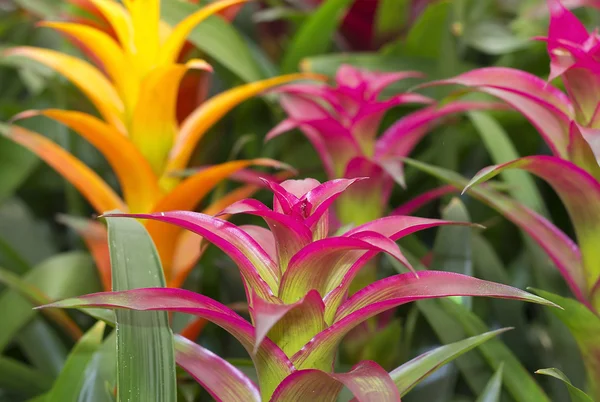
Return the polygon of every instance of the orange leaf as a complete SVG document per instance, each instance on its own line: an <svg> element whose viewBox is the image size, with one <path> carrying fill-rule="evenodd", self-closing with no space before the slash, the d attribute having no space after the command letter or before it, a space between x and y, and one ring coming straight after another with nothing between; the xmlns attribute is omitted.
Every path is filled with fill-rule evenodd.
<svg viewBox="0 0 600 402"><path fill-rule="evenodd" d="M234 173L251 165L274 166L280 166L280 163L269 159L256 159L254 160L244 160L228 162L207 168L184 180L153 207L153 212L180 210L193 210L202 199L219 183ZM165 278L171 278L171 272L177 241L177 237L181 229L173 225L169 225L156 221L146 221L146 227L153 239L165 268Z"/></svg>
<svg viewBox="0 0 600 402"><path fill-rule="evenodd" d="M126 132L122 119L124 111L124 105L112 83L97 69L89 63L75 57L52 50L32 47L23 47L8 48L4 53L5 56L22 56L34 60L55 70L66 77L84 93L96 107L105 120L122 132Z"/></svg>
<svg viewBox="0 0 600 402"><path fill-rule="evenodd" d="M216 13L229 7L249 1L250 0L221 0L209 4L185 18L174 27L172 32L168 37L161 50L160 59L160 64L168 64L176 62L178 57L187 38L195 26L196 26L207 18Z"/></svg>
<svg viewBox="0 0 600 402"><path fill-rule="evenodd" d="M122 211L127 211L127 207L121 199L96 173L75 157L50 140L39 134L17 126L11 126L2 132L6 137L22 145L30 150L52 167L76 188L87 199L97 212L102 213L113 210L118 209Z"/></svg>
<svg viewBox="0 0 600 402"><path fill-rule="evenodd" d="M300 73L280 76L243 85L223 92L209 99L201 105L183 122L170 155L167 167L167 171L175 171L185 168L198 142L207 131L228 112L243 101L273 87L288 82L301 79L319 79L324 80L327 78L321 75Z"/></svg>
<svg viewBox="0 0 600 402"><path fill-rule="evenodd" d="M71 128L97 148L107 160L113 169L118 179L130 212L147 212L161 196L161 192L158 186L158 180L151 167L131 141L109 125L90 115L79 112L53 109L38 111L27 111L19 114L13 119L42 115L60 122Z"/></svg>

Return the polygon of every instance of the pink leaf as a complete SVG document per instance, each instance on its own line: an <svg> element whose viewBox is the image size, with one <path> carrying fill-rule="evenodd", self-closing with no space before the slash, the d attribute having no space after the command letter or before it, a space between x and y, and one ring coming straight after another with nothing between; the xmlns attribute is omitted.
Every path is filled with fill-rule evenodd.
<svg viewBox="0 0 600 402"><path fill-rule="evenodd" d="M244 213L259 216L264 218L274 236L278 257L278 271L285 272L290 258L303 247L309 244L312 239L312 232L303 222L292 216L273 211L257 200L251 199L246 199L233 204L220 213L223 214L235 214Z"/></svg>
<svg viewBox="0 0 600 402"><path fill-rule="evenodd" d="M441 119L451 114L459 113L471 110L477 110L495 108L498 104L481 102L468 102L456 101L441 107L435 106L431 106L410 114L400 119L383 133L376 143L374 157L379 163L400 185L404 186L403 169L403 163L400 158L408 156L425 135L433 129L435 125L439 124Z"/></svg>
<svg viewBox="0 0 600 402"><path fill-rule="evenodd" d="M297 402L306 401L309 395L312 402L326 402L335 401L343 386L347 387L354 395L359 402L400 402L399 392L389 374L375 362L369 361L362 361L353 367L350 372L341 374L335 373L330 373L314 369L299 370L290 375L280 384L271 398L271 402Z"/></svg>
<svg viewBox="0 0 600 402"><path fill-rule="evenodd" d="M261 402L259 388L248 377L235 367L210 351L194 343L179 335L175 335L175 340L176 362L207 390L214 399L218 401L228 401L235 400L253 402Z"/></svg>
<svg viewBox="0 0 600 402"><path fill-rule="evenodd" d="M273 261L277 261L277 252L275 243L275 239L271 231L263 227L255 225L240 225L239 228L245 232L257 242L267 253Z"/></svg>
<svg viewBox="0 0 600 402"><path fill-rule="evenodd" d="M509 286L477 279L469 276L449 272L431 271L421 271L418 277L411 273L397 275L380 280L366 287L358 292L341 305L336 314L334 324L313 338L309 344L292 357L292 361L295 367L299 369L306 367L317 367L328 370L333 362L337 347L345 335L352 329L369 318L395 307L413 301L424 299L452 296L480 296L511 299L526 301L549 305L553 304L539 297Z"/></svg>
<svg viewBox="0 0 600 402"><path fill-rule="evenodd" d="M117 308L147 311L166 311L192 314L206 319L223 328L238 340L251 356L258 373L262 395L270 395L273 390L263 386L262 378L268 378L268 384L280 382L295 369L282 350L276 344L265 338L254 355L255 333L254 327L231 309L207 297L187 290L170 288L147 288L116 292L96 293L60 301L43 307L71 308L92 307L97 307L119 309Z"/></svg>
<svg viewBox="0 0 600 402"><path fill-rule="evenodd" d="M421 194L398 207L391 212L390 215L411 215L426 204L443 196L449 194L455 193L459 191L455 186L449 185L445 185L426 192Z"/></svg>
<svg viewBox="0 0 600 402"><path fill-rule="evenodd" d="M570 119L574 116L573 106L565 94L545 81L531 74L516 69L497 67L489 67L473 70L453 78L435 82L427 85L452 84L464 85L495 96L503 100L523 114L537 129L555 155L566 158L568 142L568 127Z"/></svg>
<svg viewBox="0 0 600 402"><path fill-rule="evenodd" d="M358 181L365 179L366 178L354 178L350 179L337 179L326 182L316 187L308 192L302 197L302 201L307 201L306 221L305 222L309 227L314 228L321 217L326 214L326 213L333 203L347 188Z"/></svg>
<svg viewBox="0 0 600 402"><path fill-rule="evenodd" d="M342 236L352 236L361 232L375 232L380 234L395 241L403 237L418 231L444 225L463 225L476 226L466 222L459 222L431 219L407 216L388 216L367 223L352 229ZM324 298L326 306L326 321L331 323L339 305L340 305L345 298L351 283L358 273L373 256L376 253L370 250L354 263L352 267L348 270L341 283L327 294Z"/></svg>
<svg viewBox="0 0 600 402"><path fill-rule="evenodd" d="M480 171L467 186L465 190L471 186L489 179L495 176L505 169L514 168L520 168L536 175L548 182L560 197L567 210L572 221L576 233L583 258L585 281L587 285L585 292L589 290L598 279L600 275L600 256L598 256L598 245L600 241L600 194L600 183L586 171L569 162L559 158L548 156L530 156L503 164L488 167Z"/></svg>
<svg viewBox="0 0 600 402"><path fill-rule="evenodd" d="M224 251L237 265L248 286L264 298L270 297L277 291L279 284L279 271L277 265L255 240L238 227L224 220L200 213L180 211L146 214L108 214L104 216L121 216L144 219L150 219L177 225L198 234Z"/></svg>

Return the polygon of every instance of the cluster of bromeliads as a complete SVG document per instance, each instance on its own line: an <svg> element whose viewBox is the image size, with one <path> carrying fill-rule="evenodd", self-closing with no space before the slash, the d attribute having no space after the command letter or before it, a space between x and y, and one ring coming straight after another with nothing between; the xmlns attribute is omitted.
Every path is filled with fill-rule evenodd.
<svg viewBox="0 0 600 402"><path fill-rule="evenodd" d="M499 104L457 100L441 105L418 93L402 93L382 100L381 92L396 81L421 76L414 72L380 73L341 66L332 85L324 83L324 77L307 74L285 75L237 87L207 99L198 82L211 67L204 60L188 59L186 37L195 26L216 12L229 19L245 0L220 0L200 9L172 28L160 21L159 1L91 0L78 2L95 18L41 24L69 36L95 64L49 49L18 47L5 50L5 56L30 58L63 74L89 98L101 117L74 111L51 109L23 112L18 119L41 115L64 124L93 144L106 158L119 180L122 197L91 169L46 137L14 125L3 134L33 151L71 182L99 213L120 210L107 216L142 218L158 250L168 287L99 293L54 304L65 307L99 306L124 309L180 311L202 317L226 329L249 351L258 375L258 385L251 381L241 371L192 342L186 343L180 363L218 400L293 401L312 394L320 401L335 401L344 385L361 401L397 401L409 389L401 367L389 373L372 361L360 361L347 373L332 372L339 344L350 331L385 311L414 300L451 296L487 296L553 304L546 300L511 287L449 272L415 271L394 241L416 231L457 222L387 214L389 194L395 182L403 186L405 158L434 125L450 114L495 107ZM591 33L557 0L550 0L551 24L546 42L551 60L551 79L562 77L568 94L529 73L505 68L483 68L428 85L458 84L499 98L531 120L548 145L554 156L531 156L484 169L469 183L469 188L511 168L525 169L547 181L562 198L576 230L578 246L541 215L485 185L474 187L469 193L496 209L531 235L555 262L578 302L543 293L544 297L586 316L596 324L584 327L567 322L583 353L591 378L600 378L600 343L592 341L598 337L600 303L600 182L600 35ZM287 117L266 136L268 140L295 128L303 132L316 150L330 180L322 184L313 179L279 181L276 176L248 182L207 207L202 213L191 212L222 179L233 177L253 165L283 167L279 162L267 159L233 161L203 169L186 178L171 174L186 167L197 143L213 124L239 103L266 90L278 94ZM216 245L237 264L246 290L250 322L219 302L179 288L203 251L202 241ZM105 227L98 221L75 225L93 250L106 290L111 290ZM373 258L383 251L405 266L408 272L376 281L372 274ZM388 109L411 102L425 107L402 118L379 136L380 121ZM269 229L253 225L237 226L227 221L230 215L243 213L262 217ZM261 187L274 193L272 209L249 197ZM211 367L190 365L193 356L210 356ZM184 76L192 82L182 101L180 87ZM465 185L454 182L424 200ZM217 369L223 376L220 382L205 381ZM196 96L188 96L190 88L200 88Z"/></svg>

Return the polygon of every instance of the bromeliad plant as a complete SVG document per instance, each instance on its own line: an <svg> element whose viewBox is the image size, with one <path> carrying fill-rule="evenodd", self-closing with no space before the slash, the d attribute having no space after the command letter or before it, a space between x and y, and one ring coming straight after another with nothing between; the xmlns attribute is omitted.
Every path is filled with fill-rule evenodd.
<svg viewBox="0 0 600 402"><path fill-rule="evenodd" d="M403 72L381 73L358 69L349 65L341 65L335 77L336 85L290 84L278 88L277 92L284 94L281 103L288 116L266 136L271 139L295 128L299 128L315 148L330 179L340 178L369 177L369 179L357 184L341 197L335 210L341 224L360 224L385 215L394 180L404 187L403 163L401 158L406 157L435 124L448 115L468 110L491 108L494 104L482 102L453 102L442 106L432 105L407 115L399 120L378 137L380 123L386 112L395 107L407 104L431 104L434 100L415 93L403 93L381 100L382 91L394 83L403 79L423 77L419 72Z"/></svg>
<svg viewBox="0 0 600 402"><path fill-rule="evenodd" d="M362 361L346 373L334 373L337 347L352 329L377 314L414 300L452 296L483 296L514 299L549 304L543 299L515 288L454 273L430 271L410 272L379 280L348 298L348 287L359 270L379 252L388 253L412 270L394 240L423 229L461 223L405 216L396 216L378 219L333 236L329 232L329 208L341 193L363 178L333 180L322 184L312 179L287 181L281 184L266 182L274 194L273 210L253 199L240 201L225 209L224 214L244 213L263 217L270 230L256 226L238 226L219 218L200 213L177 211L148 214L130 214L110 213L106 217L131 217L169 223L193 231L225 252L238 266L246 290L251 323L227 307L205 296L181 289L151 288L93 294L54 303L51 307L99 307L140 310L159 310L192 314L205 318L228 331L240 342L251 356L258 374L258 385L224 360L192 342L179 340L177 361L218 400L271 401L299 401L308 398L324 402L335 401L344 385L361 401L397 401L415 384L402 376L407 373L402 367L389 374L374 362ZM215 382L215 370L221 375Z"/></svg>
<svg viewBox="0 0 600 402"><path fill-rule="evenodd" d="M160 21L160 0L139 1L89 0L110 26L114 37L85 20L81 22L42 22L42 26L56 30L66 35L85 50L97 67L79 58L50 49L19 47L7 49L3 55L10 57L25 57L52 68L66 77L85 94L102 118L80 112L54 109L25 111L14 118L44 116L66 125L95 146L107 160L117 177L123 196L119 196L103 179L78 159L44 136L17 126L6 127L2 130L7 137L31 150L50 165L79 190L98 213L114 210L137 213L179 209L194 209L216 184L236 172L253 165L278 166L276 162L265 159L234 161L209 168L185 179L173 174L187 167L196 146L208 129L230 110L244 100L276 85L309 76L300 74L286 75L248 84L225 91L209 99L194 110L179 124L176 113L180 82L189 70L210 71L209 63L195 58L184 63L178 62L187 37L194 27L213 14L241 4L247 0L224 0L211 3L190 15L173 28ZM163 226L149 224L148 228L160 252L168 282L172 286L180 286L199 255L198 241L172 228L163 232ZM232 202L249 196L256 187L243 187L208 207L209 213L215 213ZM79 227L90 244L97 244L99 239L106 237L101 226L90 223ZM111 288L105 246L95 248L105 287Z"/></svg>
<svg viewBox="0 0 600 402"><path fill-rule="evenodd" d="M483 169L472 179L467 188L490 179L507 169L516 168L525 170L548 182L560 197L568 212L576 234L578 245L543 217L516 203L509 209L489 197L486 201L531 235L554 261L579 303L543 292L545 296L570 307L566 313L557 313L576 337L589 373L589 386L595 398L600 398L600 341L600 256L598 249L600 238L600 123L600 37L596 29L590 34L584 25L558 0L547 0L551 18L548 37L544 38L551 60L550 79L561 77L568 94L537 77L522 71L508 68L485 68L471 71L456 77L441 81L436 84L459 84L490 94L503 100L519 111L536 127L553 154L552 156L530 156Z"/></svg>

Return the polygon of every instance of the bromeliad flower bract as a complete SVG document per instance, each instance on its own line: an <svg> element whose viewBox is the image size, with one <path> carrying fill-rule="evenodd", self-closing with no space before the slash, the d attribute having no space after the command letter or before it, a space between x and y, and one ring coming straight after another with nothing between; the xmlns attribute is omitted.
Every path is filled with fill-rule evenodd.
<svg viewBox="0 0 600 402"><path fill-rule="evenodd" d="M433 271L411 272L379 280L348 298L348 286L357 273L376 253L386 252L411 269L394 241L417 231L442 225L461 223L404 216L395 216L371 221L335 236L329 236L329 207L344 191L362 178L334 180L321 184L312 179L267 183L274 194L273 209L255 200L249 199L237 202L224 210L225 214L245 213L263 217L270 229L256 226L238 226L219 218L200 213L178 211L149 214L107 214L112 217L125 216L171 223L195 232L224 251L238 266L245 286L252 324L227 307L207 297L186 290L158 288L94 294L55 303L53 307L99 307L176 311L197 315L215 323L231 333L244 347L253 359L258 375L258 387L230 364L194 343L186 341L178 347L178 362L217 398L224 393L224 384L236 389L236 400L273 401L301 401L308 395L325 402L335 401L344 384L361 401L400 401L400 380L394 376L402 370L389 374L374 362L364 361L357 364L349 373L333 373L337 347L351 330L369 318L410 301L446 296L484 296L522 300L548 304L545 300L515 288L454 273ZM214 366L223 374L222 382L211 382Z"/></svg>
<svg viewBox="0 0 600 402"><path fill-rule="evenodd" d="M176 113L180 82L189 70L211 70L207 62L195 59L182 63L178 62L187 37L194 27L213 14L243 3L247 0L222 0L203 7L172 28L160 21L160 1L125 1L124 5L112 0L89 0L114 31L114 37L91 24L68 22L42 22L42 26L56 30L73 39L98 64L97 68L86 61L54 50L29 47L15 47L5 51L4 56L28 58L52 68L66 77L86 95L102 118L79 112L52 109L22 112L16 119L40 115L53 119L69 127L96 147L108 161L117 176L123 195L123 199L89 167L47 138L17 126L7 127L4 134L37 154L77 188L99 213L117 209L126 212L148 212L178 209L194 209L216 184L236 172L253 165L279 166L276 162L266 159L234 161L209 168L183 180L171 174L186 167L198 142L211 126L230 110L244 100L276 85L309 76L301 74L286 75L244 85L221 93L207 100L194 110L179 124ZM189 255L198 255L198 245L173 231L162 237L159 230L151 225L148 229L153 236L160 253L169 284L180 285L195 260ZM208 209L213 214L230 203L250 195L256 188L247 186L227 196ZM82 230L87 237L101 230L90 223ZM109 270L106 266L102 277L106 288L110 287Z"/></svg>
<svg viewBox="0 0 600 402"><path fill-rule="evenodd" d="M407 157L421 139L443 118L451 114L469 110L486 109L495 105L484 102L454 102L441 106L431 105L401 118L378 137L379 126L385 113L392 108L407 104L432 104L433 100L417 93L403 93L381 100L381 92L397 81L423 76L417 72L373 72L356 68L349 65L342 65L338 70L335 78L336 86L305 84L291 84L280 87L276 91L284 94L281 104L289 116L266 136L271 139L296 127L300 129L309 140L319 155L329 178L350 178L368 176L369 180L360 183L343 196L335 209L341 224L358 224L384 216L394 180L404 187L403 157Z"/></svg>

